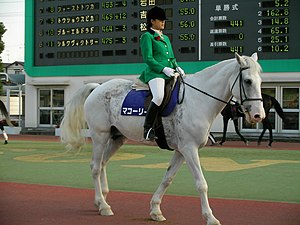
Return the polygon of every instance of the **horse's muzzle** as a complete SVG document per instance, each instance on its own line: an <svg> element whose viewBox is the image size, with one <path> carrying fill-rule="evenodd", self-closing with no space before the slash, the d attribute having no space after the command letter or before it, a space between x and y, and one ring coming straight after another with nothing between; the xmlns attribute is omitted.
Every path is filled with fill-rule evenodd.
<svg viewBox="0 0 300 225"><path fill-rule="evenodd" d="M254 107L251 105L245 105L243 108L244 112L246 116L246 120L251 124L254 124L262 121L265 117L265 114L262 103L261 106Z"/></svg>

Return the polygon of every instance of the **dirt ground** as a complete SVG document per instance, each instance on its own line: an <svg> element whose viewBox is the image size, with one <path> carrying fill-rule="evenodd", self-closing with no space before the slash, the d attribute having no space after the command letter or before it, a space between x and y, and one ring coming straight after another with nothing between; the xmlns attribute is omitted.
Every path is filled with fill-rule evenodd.
<svg viewBox="0 0 300 225"><path fill-rule="evenodd" d="M201 216L200 207L200 200L196 197L187 197L166 195L162 205L162 209L167 221L160 223L149 220L149 203L151 198L150 194L124 192L112 191L109 196L108 200L116 214L112 217L104 217L99 215L93 204L93 190L32 184L24 184L8 182L0 182L0 225L97 225L150 225L159 224L182 225L206 225ZM214 211L215 216L225 225L300 225L300 204L254 201L244 200L210 199L211 206ZM43 141L49 141L60 142L59 137L52 136L32 135L9 135L9 143L18 140ZM300 150L300 143L274 142L272 149L275 150L279 149ZM242 141L228 141L222 147L258 148L255 142L251 142L247 147ZM270 149L266 147L267 143L263 143L259 148ZM127 142L130 144L137 144L133 142Z"/></svg>
<svg viewBox="0 0 300 225"><path fill-rule="evenodd" d="M107 225L147 225L162 224L169 225L204 225L206 224L201 217L200 206L200 200L196 197L187 197L166 195L162 205L162 209L167 220L164 222L156 222L149 219L149 203L151 198L151 194L112 191L109 196L108 200L114 211L115 215L111 217L100 216L93 204L93 190L42 185L11 183L2 182L0 185L0 224L3 225ZM214 211L215 216L222 222L222 225L300 225L300 205L296 204L238 200L210 199L211 206Z"/></svg>

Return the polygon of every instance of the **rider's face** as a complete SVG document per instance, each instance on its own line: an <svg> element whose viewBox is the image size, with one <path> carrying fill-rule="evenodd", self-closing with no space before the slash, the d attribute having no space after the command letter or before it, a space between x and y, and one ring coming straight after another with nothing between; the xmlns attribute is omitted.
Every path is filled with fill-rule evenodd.
<svg viewBox="0 0 300 225"><path fill-rule="evenodd" d="M152 28L158 30L163 30L165 26L165 20L154 19L154 21L152 18L151 22L152 24Z"/></svg>

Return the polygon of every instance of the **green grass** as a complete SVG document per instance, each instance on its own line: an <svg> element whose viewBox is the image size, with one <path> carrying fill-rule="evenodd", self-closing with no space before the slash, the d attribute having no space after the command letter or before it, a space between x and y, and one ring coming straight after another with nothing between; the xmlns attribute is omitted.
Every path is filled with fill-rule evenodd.
<svg viewBox="0 0 300 225"><path fill-rule="evenodd" d="M200 158L202 162L204 174L209 186L209 197L237 199L248 199L270 201L295 202L300 204L300 151L255 149L247 148L241 149L233 148L209 147L200 150ZM83 188L93 188L93 184L90 171L89 162L91 155L91 145L87 145L79 154L65 153L64 146L59 143L46 142L15 141L0 147L0 181L56 185ZM116 190L153 193L161 181L166 169L161 167L155 168L148 168L156 164L167 165L173 153L160 150L156 147L133 145L124 145L109 164L107 169L109 185L111 190ZM193 179L185 163L178 173L170 188L168 189L167 194L198 196ZM130 159L126 156L137 156Z"/></svg>

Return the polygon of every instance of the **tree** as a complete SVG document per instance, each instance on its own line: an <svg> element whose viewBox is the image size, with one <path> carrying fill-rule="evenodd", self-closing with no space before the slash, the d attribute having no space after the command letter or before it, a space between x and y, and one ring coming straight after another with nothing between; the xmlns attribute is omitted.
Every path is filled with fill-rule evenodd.
<svg viewBox="0 0 300 225"><path fill-rule="evenodd" d="M5 27L3 23L4 22L0 22L0 54L2 53L5 47L5 45L2 39L3 36L6 31ZM0 71L2 71L2 60L0 56Z"/></svg>
<svg viewBox="0 0 300 225"><path fill-rule="evenodd" d="M2 38L4 34L6 31L5 27L3 23L4 22L0 22L0 54L2 53L5 47L5 45L3 41L2 42ZM0 72L4 71L3 70L2 61L1 55L0 57ZM0 91L2 94L2 83L0 83Z"/></svg>

